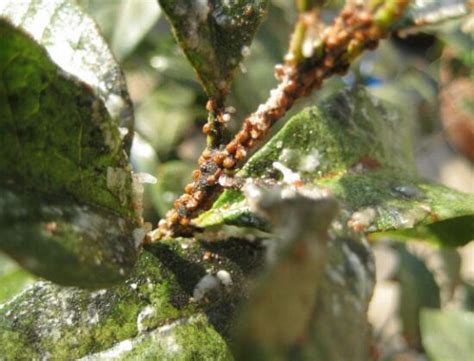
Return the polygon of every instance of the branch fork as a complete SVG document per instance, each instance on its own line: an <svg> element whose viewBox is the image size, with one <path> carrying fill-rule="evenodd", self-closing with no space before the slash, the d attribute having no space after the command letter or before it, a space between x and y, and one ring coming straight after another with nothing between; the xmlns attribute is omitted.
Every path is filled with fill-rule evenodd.
<svg viewBox="0 0 474 361"><path fill-rule="evenodd" d="M289 52L285 58L285 63L275 66L275 75L280 82L277 87L271 90L269 98L244 120L241 128L228 144L223 144L223 131L230 116L222 102L210 99L207 104L209 119L203 130L208 139L206 148L199 159L199 168L193 172L193 181L185 187L185 193L175 201L174 206L159 223L158 228L150 234L149 240L154 241L171 237L191 235L198 230L191 223L191 219L211 207L214 201L227 185L233 186L233 182L229 180L246 158L248 151L257 145L267 134L272 125L282 118L298 99L321 87L324 80L332 76L345 74L353 60L366 49L371 50L377 47L379 40L389 35L391 26L401 17L409 3L409 0L371 0L366 6L358 1L348 1L330 27L324 27L319 20L319 1L298 1L300 13L290 44Z"/></svg>

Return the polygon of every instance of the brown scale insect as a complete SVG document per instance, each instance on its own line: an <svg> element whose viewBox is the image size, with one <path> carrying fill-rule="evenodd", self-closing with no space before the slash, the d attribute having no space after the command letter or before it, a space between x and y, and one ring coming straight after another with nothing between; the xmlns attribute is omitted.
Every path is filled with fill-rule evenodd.
<svg viewBox="0 0 474 361"><path fill-rule="evenodd" d="M238 146L240 142L233 140L226 146L226 151L230 154L234 154L237 149Z"/></svg>
<svg viewBox="0 0 474 361"><path fill-rule="evenodd" d="M186 185L184 191L188 194L192 194L194 190L194 183L190 183Z"/></svg>
<svg viewBox="0 0 474 361"><path fill-rule="evenodd" d="M196 191L193 195L194 199L199 202L203 200L204 196L204 192L199 190L200 191Z"/></svg>
<svg viewBox="0 0 474 361"><path fill-rule="evenodd" d="M235 154L235 159L239 161L244 160L247 154L247 153L244 147L242 146L240 146L237 150Z"/></svg>
<svg viewBox="0 0 474 361"><path fill-rule="evenodd" d="M229 156L228 158L227 156L223 162L223 164L224 168L229 169L233 168L236 162L235 161L232 157Z"/></svg>
<svg viewBox="0 0 474 361"><path fill-rule="evenodd" d="M221 152L215 152L217 153L213 155L212 160L218 165L222 165L223 162L225 158L225 155Z"/></svg>
<svg viewBox="0 0 474 361"><path fill-rule="evenodd" d="M207 123L203 126L202 130L205 135L207 135L211 134L212 130L212 126L208 123Z"/></svg>
<svg viewBox="0 0 474 361"><path fill-rule="evenodd" d="M200 179L198 178L202 175L201 174L200 170L194 170L192 175L192 179L195 180Z"/></svg>

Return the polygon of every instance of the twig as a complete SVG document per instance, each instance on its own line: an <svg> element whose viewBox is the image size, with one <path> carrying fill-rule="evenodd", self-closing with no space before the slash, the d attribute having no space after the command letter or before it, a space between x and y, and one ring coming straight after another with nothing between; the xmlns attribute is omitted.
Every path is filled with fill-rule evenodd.
<svg viewBox="0 0 474 361"><path fill-rule="evenodd" d="M225 111L224 105L220 102L211 97L207 103L206 108L208 111L208 119L207 123L203 126L203 132L207 137L207 147L209 150L218 149L221 144L223 143L224 137L223 133L226 126L228 114Z"/></svg>
<svg viewBox="0 0 474 361"><path fill-rule="evenodd" d="M191 235L197 229L190 224L190 220L204 210L209 209L216 198L222 191L225 177L231 176L246 157L248 151L264 138L273 124L284 116L298 98L308 95L312 90L320 88L324 79L336 74L344 74L348 69L352 61L365 49L374 49L380 40L389 34L390 26L401 17L410 0L371 0L368 6L360 5L360 1L347 1L347 3L331 26L318 36L313 36L307 30L317 26L317 16L311 15L313 10L310 6L299 18L295 31L304 33L294 35L291 46L284 65L277 65L275 69L276 76L280 81L279 85L271 91L268 100L244 120L241 129L223 149L207 147L199 159L199 168L193 172L193 181L185 187L185 193L174 204L174 208L167 213L166 218L160 221L158 229L151 234L151 241L176 236ZM305 42L312 42L311 51L305 51ZM305 7L310 2L302 2Z"/></svg>

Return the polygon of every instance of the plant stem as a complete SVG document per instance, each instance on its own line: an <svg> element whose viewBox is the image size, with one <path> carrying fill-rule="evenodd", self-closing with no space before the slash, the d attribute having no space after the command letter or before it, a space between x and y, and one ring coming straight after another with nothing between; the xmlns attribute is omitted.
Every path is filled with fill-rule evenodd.
<svg viewBox="0 0 474 361"><path fill-rule="evenodd" d="M322 7L326 1L327 0L296 0L296 5L299 12L305 12L310 10L316 7Z"/></svg>
<svg viewBox="0 0 474 361"><path fill-rule="evenodd" d="M284 116L298 98L308 95L313 90L321 87L323 80L337 74L345 73L354 59L365 49L374 49L380 40L388 35L390 26L401 17L410 0L385 0L374 12L354 1L349 1L331 26L327 28L320 40L313 45L319 50L307 57L303 56L296 61L291 57L286 63L275 68L276 75L280 82L278 86L270 92L268 100L244 120L241 129L223 149L206 149L200 157L199 168L193 172L193 182L186 186L185 193L175 202L174 207L159 224L159 228L150 235L151 240L157 240L169 237L192 234L197 229L191 225L191 219L212 206L213 202L222 191L221 177L233 174L239 165L245 160L247 152L266 136L272 125ZM300 31L297 24L295 31Z"/></svg>
<svg viewBox="0 0 474 361"><path fill-rule="evenodd" d="M207 137L207 149L212 150L219 148L223 141L223 133L225 128L224 109L222 102L219 102L212 98L207 102L206 107L208 111L208 119L206 124L204 125L203 130Z"/></svg>

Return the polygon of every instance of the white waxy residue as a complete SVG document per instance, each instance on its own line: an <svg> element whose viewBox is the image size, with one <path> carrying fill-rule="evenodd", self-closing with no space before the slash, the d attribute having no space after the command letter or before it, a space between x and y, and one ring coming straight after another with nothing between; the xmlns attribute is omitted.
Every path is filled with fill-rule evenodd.
<svg viewBox="0 0 474 361"><path fill-rule="evenodd" d="M162 71L166 70L169 66L169 61L167 57L161 56L157 55L159 56L153 56L150 61L150 65L157 70Z"/></svg>
<svg viewBox="0 0 474 361"><path fill-rule="evenodd" d="M231 187L233 184L233 178L224 174L219 177L218 182L222 187L227 188Z"/></svg>
<svg viewBox="0 0 474 361"><path fill-rule="evenodd" d="M286 148L284 148L279 156L278 160L284 164L287 165L297 163L299 159L300 155L298 151L294 149Z"/></svg>
<svg viewBox="0 0 474 361"><path fill-rule="evenodd" d="M241 55L245 58L249 56L250 56L251 52L249 47L247 46L243 46L241 49Z"/></svg>
<svg viewBox="0 0 474 361"><path fill-rule="evenodd" d="M217 277L220 281L225 287L230 287L233 283L231 276L229 272L225 270L219 270L216 275Z"/></svg>
<svg viewBox="0 0 474 361"><path fill-rule="evenodd" d="M252 178L247 178L244 185L242 189L247 198L256 201L260 199L262 195L262 193L258 186L255 183Z"/></svg>
<svg viewBox="0 0 474 361"><path fill-rule="evenodd" d="M353 214L351 218L348 222L349 226L357 231L360 231L365 229L371 225L374 221L377 215L377 211L373 208L370 208L370 207L353 213Z"/></svg>
<svg viewBox="0 0 474 361"><path fill-rule="evenodd" d="M193 6L194 9L200 21L204 22L207 18L210 10L207 0L195 0Z"/></svg>
<svg viewBox="0 0 474 361"><path fill-rule="evenodd" d="M148 173L142 172L138 173L134 173L134 175L133 176L137 178L138 182L142 184L156 184L157 182L157 178Z"/></svg>
<svg viewBox="0 0 474 361"><path fill-rule="evenodd" d="M321 156L318 150L317 149L313 149L310 153L302 158L299 165L299 169L302 171L309 172L313 172L320 164L320 160Z"/></svg>
<svg viewBox="0 0 474 361"><path fill-rule="evenodd" d="M148 232L149 231L143 228L135 228L132 232L132 233L134 240L134 244L137 249L141 246L145 237Z"/></svg>
<svg viewBox="0 0 474 361"><path fill-rule="evenodd" d="M203 299L208 292L218 287L220 283L219 279L216 276L208 274L201 278L199 282L196 285L193 292L193 297L194 301L199 301Z"/></svg>
<svg viewBox="0 0 474 361"><path fill-rule="evenodd" d="M117 119L121 116L119 115L126 105L123 98L120 96L116 94L110 94L106 100L106 107L112 117L112 118Z"/></svg>
<svg viewBox="0 0 474 361"><path fill-rule="evenodd" d="M302 55L307 58L310 58L314 53L314 47L313 40L312 38L309 38L305 39L302 45Z"/></svg>
<svg viewBox="0 0 474 361"><path fill-rule="evenodd" d="M289 184L293 184L293 183L301 181L299 174L296 173L279 162L273 162L273 167L281 172L283 176L283 182Z"/></svg>
<svg viewBox="0 0 474 361"><path fill-rule="evenodd" d="M236 112L236 108L232 106L228 106L225 108L225 112L231 114L237 113Z"/></svg>
<svg viewBox="0 0 474 361"><path fill-rule="evenodd" d="M313 185L307 184L303 186L298 188L298 193L303 196L307 198L315 199L319 199L329 197L331 196L331 192L328 189L315 186Z"/></svg>
<svg viewBox="0 0 474 361"><path fill-rule="evenodd" d="M145 307L144 307L137 317L137 329L139 333L149 330L149 326L146 322L151 318L155 316L156 312L154 307L150 305L149 305Z"/></svg>
<svg viewBox="0 0 474 361"><path fill-rule="evenodd" d="M120 127L118 128L120 136L122 139L128 135L129 133L129 129L125 127Z"/></svg>

